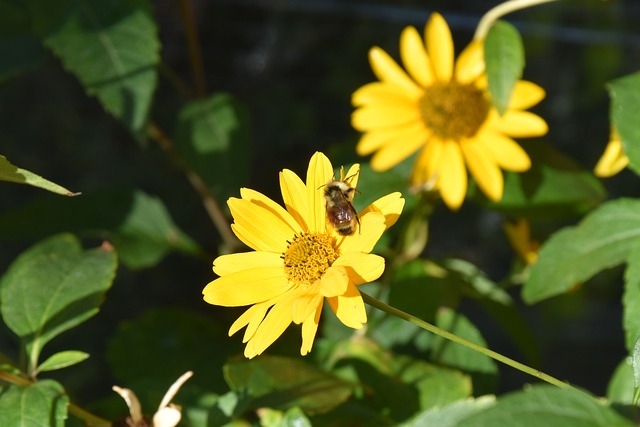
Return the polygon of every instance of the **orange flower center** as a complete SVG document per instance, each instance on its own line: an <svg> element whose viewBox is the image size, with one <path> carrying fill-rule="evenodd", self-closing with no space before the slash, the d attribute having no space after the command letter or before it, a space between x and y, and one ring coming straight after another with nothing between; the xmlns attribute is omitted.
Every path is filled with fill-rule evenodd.
<svg viewBox="0 0 640 427"><path fill-rule="evenodd" d="M294 236L283 255L285 273L289 282L298 286L302 285L307 286L313 285L316 281L320 279L327 270L339 256L334 247L334 240L329 234L311 233L304 233Z"/></svg>
<svg viewBox="0 0 640 427"><path fill-rule="evenodd" d="M425 124L434 134L442 139L457 140L474 136L486 119L490 109L490 105L483 92L472 84L462 84L455 82L436 83L424 89L424 95L419 101L422 118Z"/></svg>

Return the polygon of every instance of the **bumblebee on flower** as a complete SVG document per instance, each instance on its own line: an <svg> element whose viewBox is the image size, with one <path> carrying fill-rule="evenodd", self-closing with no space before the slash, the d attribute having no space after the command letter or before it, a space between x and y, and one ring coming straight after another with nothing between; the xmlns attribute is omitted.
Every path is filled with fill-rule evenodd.
<svg viewBox="0 0 640 427"><path fill-rule="evenodd" d="M229 198L228 203L234 222L231 227L238 238L255 251L220 256L213 262L213 271L220 277L209 283L203 290L204 300L211 304L225 306L250 306L230 327L229 336L244 327L245 357L252 358L260 354L274 342L291 323L302 324L302 339L301 354L306 355L312 348L325 298L333 311L343 324L358 330L367 320L362 298L356 286L378 279L384 270L384 258L370 253L384 231L396 222L404 205L404 200L398 192L380 198L357 214L361 232L344 235L328 224L326 217L326 201L322 187L331 181L334 173L331 163L321 152L311 157L305 183L292 171L285 169L279 174L284 207L258 192L245 188L241 189L241 198ZM359 165L353 165L347 173L350 187L357 187Z"/></svg>

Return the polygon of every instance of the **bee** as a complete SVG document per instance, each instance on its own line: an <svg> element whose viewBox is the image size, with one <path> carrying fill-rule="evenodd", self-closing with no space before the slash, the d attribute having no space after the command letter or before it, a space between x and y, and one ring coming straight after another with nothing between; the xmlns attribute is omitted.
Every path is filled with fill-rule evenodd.
<svg viewBox="0 0 640 427"><path fill-rule="evenodd" d="M347 236L354 234L356 229L356 225L361 226L357 212L352 203L355 193L359 191L351 186L349 182L355 174L344 179L344 171L341 167L341 176L340 180L333 179L325 184L324 196L326 205L327 220L336 230L340 235Z"/></svg>

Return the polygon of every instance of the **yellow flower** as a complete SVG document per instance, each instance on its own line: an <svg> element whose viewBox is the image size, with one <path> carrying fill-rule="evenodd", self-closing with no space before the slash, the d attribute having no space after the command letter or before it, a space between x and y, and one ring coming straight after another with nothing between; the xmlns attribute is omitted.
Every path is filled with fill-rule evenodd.
<svg viewBox="0 0 640 427"><path fill-rule="evenodd" d="M246 188L241 189L241 198L229 198L228 205L234 220L232 228L237 237L255 251L220 256L213 262L213 271L220 277L207 285L203 291L205 301L211 304L225 306L250 306L229 329L229 336L246 326L243 340L246 344L244 355L249 358L259 355L277 339L292 322L302 325L301 355L309 353L313 344L325 298L340 321L351 328L360 329L367 319L362 298L355 286L378 279L384 270L384 258L370 253L384 231L398 219L404 205L404 200L399 193L393 193L377 200L359 214L360 225L352 236L340 236L327 222L323 187L333 176L333 169L329 160L321 153L315 153L310 161L305 184L294 172L286 169L280 173L280 185L285 208L260 193ZM352 176L351 185L357 186L359 165L353 165L346 176Z"/></svg>
<svg viewBox="0 0 640 427"><path fill-rule="evenodd" d="M610 177L618 173L629 164L629 160L624 152L620 137L616 130L612 127L610 140L603 154L594 169L594 174L599 177L605 178L606 177Z"/></svg>
<svg viewBox="0 0 640 427"><path fill-rule="evenodd" d="M365 132L358 144L357 151L360 155L374 154L370 162L374 170L383 171L397 164L415 152L421 150L415 161L411 179L416 188L438 189L445 203L452 209L460 208L467 190L467 168L487 197L494 201L500 200L503 192L503 177L501 169L520 172L530 169L530 160L527 153L511 138L541 136L549 130L544 120L535 114L523 110L532 107L545 97L544 90L531 82L523 81L516 82L507 110L501 117L492 105L487 89L482 41L474 41L463 51L454 65L454 49L449 27L441 15L434 13L425 27L424 44L416 28L406 27L400 37L400 54L406 72L382 49L375 47L369 51L369 60L374 73L380 81L364 85L353 94L352 101L356 109L351 117L354 129Z"/></svg>
<svg viewBox="0 0 640 427"><path fill-rule="evenodd" d="M531 240L530 228L528 220L520 219L514 222L504 222L504 231L510 244L518 256L528 265L535 263L538 257L538 251L540 247L539 243Z"/></svg>

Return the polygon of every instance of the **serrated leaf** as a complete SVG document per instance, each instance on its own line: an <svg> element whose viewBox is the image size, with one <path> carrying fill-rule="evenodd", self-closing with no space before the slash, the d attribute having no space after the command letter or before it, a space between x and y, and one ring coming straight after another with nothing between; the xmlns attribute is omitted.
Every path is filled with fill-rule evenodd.
<svg viewBox="0 0 640 427"><path fill-rule="evenodd" d="M495 404L486 409L460 421L456 427L493 427L498 426L521 427L613 427L630 427L636 425L618 414L611 408L585 393L575 390L545 385L531 387L525 391L508 394L497 400Z"/></svg>
<svg viewBox="0 0 640 427"><path fill-rule="evenodd" d="M187 253L196 254L200 252L200 248L194 241L181 231L173 221L167 209L160 199L139 191L133 193L133 201L129 212L117 229L117 233L113 237L113 242L117 249L120 256L129 268L136 269L154 266L172 250L176 250Z"/></svg>
<svg viewBox="0 0 640 427"><path fill-rule="evenodd" d="M0 283L1 314L7 326L23 340L29 360L28 372L33 372L38 363L38 359L43 346L57 335L81 323L96 314L106 292L110 287L114 278L117 263L115 254L109 247L105 247L84 251L76 237L69 234L62 234L43 241L24 252L12 263Z"/></svg>
<svg viewBox="0 0 640 427"><path fill-rule="evenodd" d="M77 364L89 358L89 354L85 352L69 350L71 351L65 351L59 352L49 357L41 364L37 367L37 371L42 372L47 371L51 371L60 369Z"/></svg>
<svg viewBox="0 0 640 427"><path fill-rule="evenodd" d="M632 199L619 199L604 204L585 217L577 226L567 227L554 234L541 248L537 262L532 266L529 277L523 288L522 296L527 303L534 303L565 292L590 278L603 269L610 268L625 262L631 251L638 243L640 235L640 201Z"/></svg>
<svg viewBox="0 0 640 427"><path fill-rule="evenodd" d="M525 62L524 49L521 37L515 27L504 21L497 21L490 29L484 44L484 53L489 90L493 104L499 113L503 114L507 108L514 84L521 78Z"/></svg>
<svg viewBox="0 0 640 427"><path fill-rule="evenodd" d="M149 2L144 0L86 1L64 0L30 0L36 28L45 45L61 60L65 68L76 76L89 94L97 97L104 108L123 123L138 138L144 137L152 99L157 83L157 72L156 67L160 60L157 30Z"/></svg>
<svg viewBox="0 0 640 427"><path fill-rule="evenodd" d="M203 100L193 101L183 108L179 115L174 139L180 151L191 168L197 171L204 180L209 188L221 199L225 199L232 195L237 195L237 189L247 184L250 170L251 157L248 115L246 108L230 95L222 92Z"/></svg>
<svg viewBox="0 0 640 427"><path fill-rule="evenodd" d="M346 401L352 393L352 385L332 374L323 371L318 368L298 360L281 357L263 355L259 359L247 360L237 360L224 365L224 374L229 387L234 391L247 393L253 400L252 407L268 407L278 409L285 409L297 406L310 414L326 412Z"/></svg>
<svg viewBox="0 0 640 427"><path fill-rule="evenodd" d="M5 426L38 427L64 427L67 416L67 408L69 401L61 385L52 380L42 380L27 387L15 386L10 386L0 394L0 425Z"/></svg>
<svg viewBox="0 0 640 427"><path fill-rule="evenodd" d="M624 276L624 291L622 299L623 309L623 328L625 332L625 342L628 354L632 354L640 337L640 239L634 248L632 248L627 259L627 265Z"/></svg>
<svg viewBox="0 0 640 427"><path fill-rule="evenodd" d="M22 184L26 184L37 187L59 194L67 196L76 196L80 194L69 191L65 188L29 171L19 168L8 161L4 156L0 155L0 180Z"/></svg>
<svg viewBox="0 0 640 427"><path fill-rule="evenodd" d="M640 109L640 72L635 73L615 80L607 85L611 101L611 118L614 126L620 136L625 153L629 159L629 166L638 174L640 174L640 128L638 125L637 114Z"/></svg>
<svg viewBox="0 0 640 427"><path fill-rule="evenodd" d="M521 141L520 144L530 156L532 164L531 169L523 173L505 172L505 185L502 199L496 203L485 202L491 208L512 216L528 218L539 217L544 218L563 217L584 214L606 199L606 192L601 182L593 176L592 172L584 169L577 163L544 141Z"/></svg>

